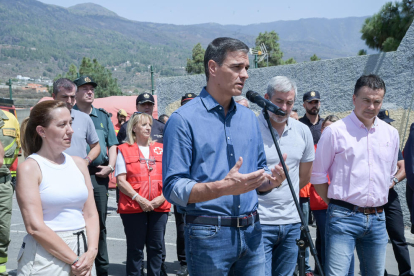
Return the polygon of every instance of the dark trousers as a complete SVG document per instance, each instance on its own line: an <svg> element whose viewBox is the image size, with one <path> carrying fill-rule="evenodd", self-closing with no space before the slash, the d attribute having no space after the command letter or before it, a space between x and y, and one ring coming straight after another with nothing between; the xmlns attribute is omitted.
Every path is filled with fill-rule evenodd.
<svg viewBox="0 0 414 276"><path fill-rule="evenodd" d="M411 233L413 233L414 235L414 212L413 208L414 208L413 204L414 200L414 187L413 189L408 183L407 181L406 190L406 199L408 207L410 214L410 220L412 225L411 228Z"/></svg>
<svg viewBox="0 0 414 276"><path fill-rule="evenodd" d="M393 247L394 255L398 264L399 275L414 275L411 271L411 266L409 253L407 244L404 235L404 226L403 215L398 195L396 191L393 188L389 190L388 203L384 205L384 209L386 217L386 228Z"/></svg>
<svg viewBox="0 0 414 276"><path fill-rule="evenodd" d="M147 276L159 276L161 269L163 248L162 243L164 243L164 234L168 217L168 213L155 212L153 211L131 214L120 214L124 227L126 237L127 245L126 276L142 276L140 270L143 259L143 253L144 245L146 246L147 258Z"/></svg>
<svg viewBox="0 0 414 276"><path fill-rule="evenodd" d="M104 276L108 275L109 261L106 239L107 234L106 225L107 210L108 200L108 190L109 178L101 178L94 175L90 175L92 183L94 190L94 196L99 218L100 230L99 240L98 247L98 252L95 261L96 271L98 276Z"/></svg>
<svg viewBox="0 0 414 276"><path fill-rule="evenodd" d="M174 212L176 227L177 237L176 241L177 249L177 258L180 263L181 267L183 265L187 265L186 257L185 252L185 245L184 226L185 226L184 219L184 215L180 213L179 214L175 205L174 206Z"/></svg>

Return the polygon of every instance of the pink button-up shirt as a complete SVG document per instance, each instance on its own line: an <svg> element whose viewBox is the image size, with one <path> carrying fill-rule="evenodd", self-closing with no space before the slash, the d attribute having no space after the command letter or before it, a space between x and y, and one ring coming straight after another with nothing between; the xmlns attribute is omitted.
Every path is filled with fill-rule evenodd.
<svg viewBox="0 0 414 276"><path fill-rule="evenodd" d="M329 174L331 181L328 190L328 198L340 200L362 207L376 207L381 206L387 203L389 188L392 184L392 180L397 170L397 161L399 146L399 138L397 130L380 119L376 118L372 127L369 131L364 125L356 116L353 111L350 115L326 128L323 133L317 147L311 179L312 184L321 184L329 182L327 176Z"/></svg>

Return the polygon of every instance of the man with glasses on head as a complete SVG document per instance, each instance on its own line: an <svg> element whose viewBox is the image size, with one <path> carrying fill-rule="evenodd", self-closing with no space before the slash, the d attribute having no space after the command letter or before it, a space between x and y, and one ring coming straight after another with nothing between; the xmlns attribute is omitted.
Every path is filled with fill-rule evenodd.
<svg viewBox="0 0 414 276"><path fill-rule="evenodd" d="M94 191L94 196L98 212L100 225L100 234L98 248L98 253L95 262L97 275L103 276L108 275L109 261L106 240L106 222L108 198L108 194L109 174L114 171L117 153L116 148L118 141L116 137L115 131L108 112L101 108L97 109L92 104L94 100L94 93L97 85L90 76L81 76L73 82L78 86L75 98L77 103L73 108L89 115L93 122L99 138L99 142L101 149L99 156L89 164L89 171Z"/></svg>

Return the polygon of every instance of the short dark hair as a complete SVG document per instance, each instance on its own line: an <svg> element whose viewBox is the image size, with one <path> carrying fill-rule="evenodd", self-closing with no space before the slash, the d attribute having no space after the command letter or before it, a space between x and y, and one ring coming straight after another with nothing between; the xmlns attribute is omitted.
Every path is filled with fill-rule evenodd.
<svg viewBox="0 0 414 276"><path fill-rule="evenodd" d="M158 120L162 122L163 123L165 123L165 118L167 118L168 120L169 116L165 114L161 114L163 115L160 115Z"/></svg>
<svg viewBox="0 0 414 276"><path fill-rule="evenodd" d="M355 95L357 96L360 89L365 86L375 90L383 89L384 91L384 97L386 92L386 87L384 82L378 75L372 74L368 74L370 75L362 75L357 81L355 85L354 94Z"/></svg>
<svg viewBox="0 0 414 276"><path fill-rule="evenodd" d="M294 109L290 110L297 113L298 111L298 109L296 108L292 108Z"/></svg>
<svg viewBox="0 0 414 276"><path fill-rule="evenodd" d="M213 60L221 67L225 59L228 52L242 51L246 53L250 52L249 51L249 47L241 41L237 39L226 37L220 37L213 40L208 46L205 52L204 59L204 66L206 78L207 82L209 78L208 64L209 60Z"/></svg>
<svg viewBox="0 0 414 276"><path fill-rule="evenodd" d="M326 117L322 123L322 127L324 127L324 126L327 122L331 122L333 123L340 120L338 116L334 115L330 115Z"/></svg>
<svg viewBox="0 0 414 276"><path fill-rule="evenodd" d="M60 78L53 83L53 94L56 96L62 89L65 90L71 90L75 87L77 91L77 87L75 83L70 80L66 78Z"/></svg>

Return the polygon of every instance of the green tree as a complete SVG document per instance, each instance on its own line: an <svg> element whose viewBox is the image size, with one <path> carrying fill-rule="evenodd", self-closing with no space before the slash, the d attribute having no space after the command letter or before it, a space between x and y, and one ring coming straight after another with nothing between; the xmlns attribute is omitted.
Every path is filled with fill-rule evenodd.
<svg viewBox="0 0 414 276"><path fill-rule="evenodd" d="M317 61L321 60L315 53L314 55L310 57L310 61Z"/></svg>
<svg viewBox="0 0 414 276"><path fill-rule="evenodd" d="M398 47L408 29L413 21L414 15L414 0L402 0L402 2L389 2L384 5L379 12L366 19L361 31L362 35L361 37L369 48L376 49L385 52L397 50Z"/></svg>
<svg viewBox="0 0 414 276"><path fill-rule="evenodd" d="M271 66L283 65L284 64L283 57L283 53L280 49L280 46L278 42L279 38L278 34L274 31L270 31L270 32L259 33L258 37L257 37L255 42L256 48L256 50L260 50L260 45L263 43L266 47L269 56L268 57L268 65ZM267 65L267 60L265 59L258 63L258 67L266 67Z"/></svg>
<svg viewBox="0 0 414 276"><path fill-rule="evenodd" d="M205 49L203 49L200 43L199 43L194 46L194 47L192 51L192 59L187 58L187 61L186 70L188 74L200 74L204 72L204 59Z"/></svg>
<svg viewBox="0 0 414 276"><path fill-rule="evenodd" d="M116 78L112 78L112 74L110 70L106 69L104 66L100 65L96 59L90 60L90 58L84 57L79 68L79 75L87 75L93 78L93 79L98 85L95 90L95 97L98 98L111 96L118 95L122 95L122 92L118 85ZM64 77L73 80L77 79L77 67L73 64L71 64L67 72L63 75L61 74L57 75L54 81L60 78ZM49 93L52 93L52 88L53 87L49 88Z"/></svg>
<svg viewBox="0 0 414 276"><path fill-rule="evenodd" d="M258 67L275 66L289 64L296 64L296 60L293 58L289 58L287 61L283 60L283 53L280 48L279 42L279 38L278 34L274 31L259 33L258 38L257 36L255 43L257 51L261 50L259 46L263 43L266 47L268 54L268 60L264 59L258 63Z"/></svg>
<svg viewBox="0 0 414 276"><path fill-rule="evenodd" d="M364 49L362 49L358 51L358 56L367 55L367 51Z"/></svg>
<svg viewBox="0 0 414 276"><path fill-rule="evenodd" d="M96 59L90 60L90 58L84 57L82 60L79 70L80 75L87 75L93 78L93 80L99 85L95 89L95 97L98 98L111 96L118 95L122 95L122 92L117 83L117 79L112 77L111 71L107 69L99 63Z"/></svg>

